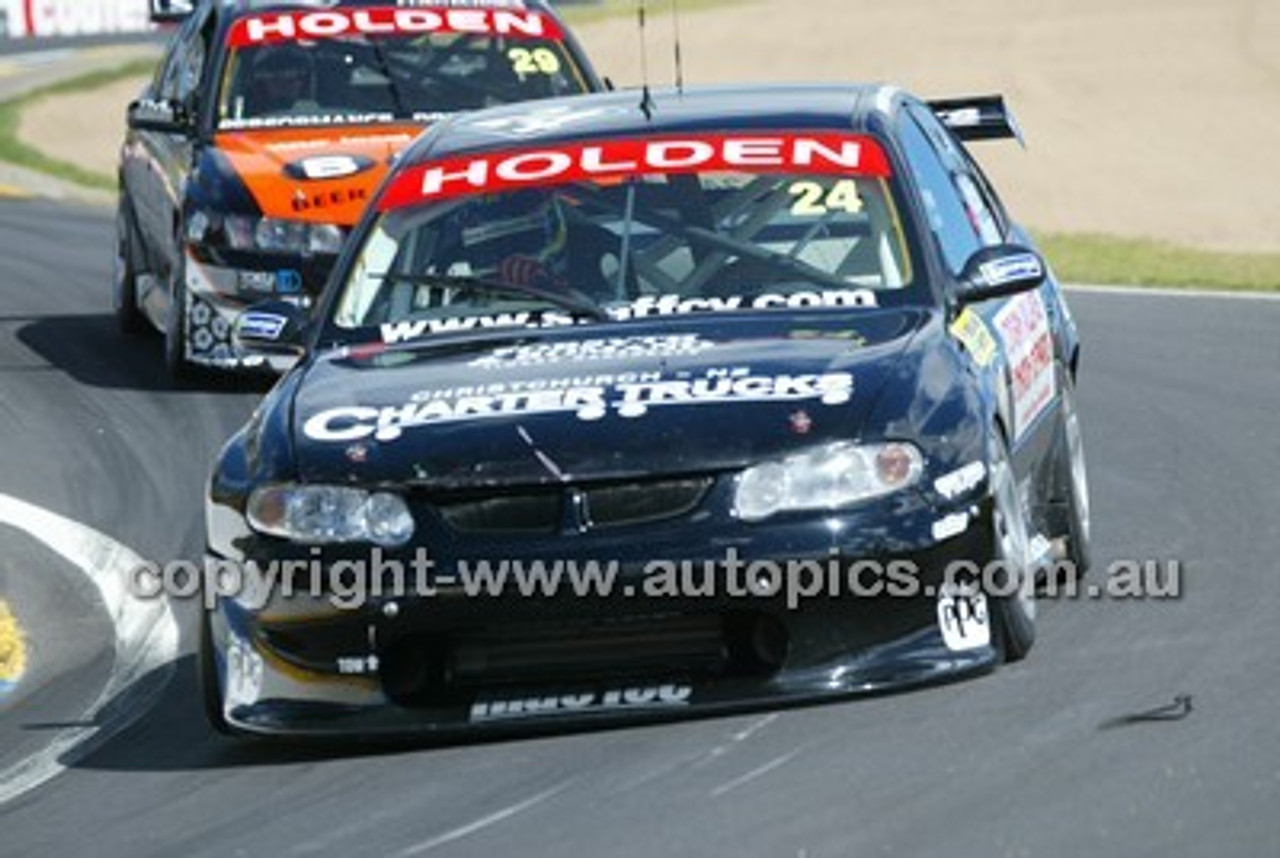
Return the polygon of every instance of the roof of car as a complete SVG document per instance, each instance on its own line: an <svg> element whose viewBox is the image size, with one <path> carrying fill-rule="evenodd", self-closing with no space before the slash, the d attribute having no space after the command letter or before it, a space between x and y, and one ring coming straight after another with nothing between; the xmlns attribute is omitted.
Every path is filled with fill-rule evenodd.
<svg viewBox="0 0 1280 858"><path fill-rule="evenodd" d="M404 161L414 163L482 149L521 148L556 142L617 137L648 137L673 133L745 130L826 130L859 132L867 130L870 116L888 111L895 89L875 84L726 85L722 86L654 90L646 97L637 89L520 103L457 115L444 123L405 153Z"/></svg>

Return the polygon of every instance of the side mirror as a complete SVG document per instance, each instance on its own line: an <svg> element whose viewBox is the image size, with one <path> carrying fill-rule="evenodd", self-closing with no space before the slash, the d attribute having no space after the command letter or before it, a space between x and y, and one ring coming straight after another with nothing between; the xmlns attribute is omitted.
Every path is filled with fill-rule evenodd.
<svg viewBox="0 0 1280 858"><path fill-rule="evenodd" d="M286 354L302 354L305 350L305 342L308 325L306 312L295 304L285 301L271 300L253 304L238 316L234 325L234 337L240 343L254 350Z"/></svg>
<svg viewBox="0 0 1280 858"><path fill-rule="evenodd" d="M1046 266L1038 254L1028 248L1016 245L999 245L979 250L970 258L963 271L957 297L961 306L1030 291L1042 285L1047 275Z"/></svg>
<svg viewBox="0 0 1280 858"><path fill-rule="evenodd" d="M190 134L193 129L192 121L183 107L171 101L144 98L133 101L127 108L127 124L130 129L180 135Z"/></svg>
<svg viewBox="0 0 1280 858"><path fill-rule="evenodd" d="M170 24L180 22L191 15L194 10L194 0L150 0L150 20L157 24Z"/></svg>

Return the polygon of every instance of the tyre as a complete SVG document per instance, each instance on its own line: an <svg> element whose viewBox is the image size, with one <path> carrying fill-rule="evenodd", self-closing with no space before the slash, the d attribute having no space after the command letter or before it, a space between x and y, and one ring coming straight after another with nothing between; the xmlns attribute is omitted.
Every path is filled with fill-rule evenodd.
<svg viewBox="0 0 1280 858"><path fill-rule="evenodd" d="M195 380L196 368L188 359L187 354L188 333L187 314L187 288L185 282L185 259L180 256L170 276L170 302L166 319L164 343L164 355L166 367L171 381L175 386L186 386Z"/></svg>
<svg viewBox="0 0 1280 858"><path fill-rule="evenodd" d="M1081 430L1076 404L1073 380L1066 376L1062 383L1062 414L1065 457L1061 482L1064 490L1066 560L1077 577L1087 572L1091 562L1091 534L1089 488Z"/></svg>
<svg viewBox="0 0 1280 858"><path fill-rule="evenodd" d="M113 266L112 299L113 310L118 329L124 334L135 336L147 333L151 326L141 312L138 303L136 266L133 257L132 231L123 201L118 208L116 219L116 248Z"/></svg>
<svg viewBox="0 0 1280 858"><path fill-rule="evenodd" d="M1006 661L1015 662L1025 658L1033 646L1036 635L1036 608L1033 571L1029 567L1029 537L1026 516L1011 463L1007 442L999 431L994 431L991 443L990 482L993 510L992 515L994 558L1000 571L996 577L997 591L989 595L989 603L995 632Z"/></svg>

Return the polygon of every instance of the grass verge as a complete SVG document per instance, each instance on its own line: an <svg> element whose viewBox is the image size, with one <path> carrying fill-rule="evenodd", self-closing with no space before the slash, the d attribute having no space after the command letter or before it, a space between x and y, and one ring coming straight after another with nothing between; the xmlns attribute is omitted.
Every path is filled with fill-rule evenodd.
<svg viewBox="0 0 1280 858"><path fill-rule="evenodd" d="M22 111L38 101L66 93L103 88L125 78L147 75L154 69L156 60L152 58L133 61L114 68L99 70L65 80L0 103L0 160L47 174L89 188L111 190L117 186L114 176L86 169L76 164L52 158L22 142L17 135Z"/></svg>
<svg viewBox="0 0 1280 858"><path fill-rule="evenodd" d="M1085 234L1044 234L1036 237L1041 249L1052 263L1056 275L1064 282L1161 287L1280 292L1280 253L1229 253L1183 247L1160 241Z"/></svg>

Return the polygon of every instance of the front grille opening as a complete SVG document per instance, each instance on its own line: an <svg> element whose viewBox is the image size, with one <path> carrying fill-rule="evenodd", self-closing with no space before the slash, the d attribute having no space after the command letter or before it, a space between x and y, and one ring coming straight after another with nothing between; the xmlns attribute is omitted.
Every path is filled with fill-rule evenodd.
<svg viewBox="0 0 1280 858"><path fill-rule="evenodd" d="M463 533L551 533L559 529L562 521L563 495L559 490L542 492L530 492L521 494L444 502L438 504L438 509L449 526Z"/></svg>
<svg viewBox="0 0 1280 858"><path fill-rule="evenodd" d="M390 644L379 660L383 687L389 698L402 706L417 707L455 703L476 689L502 687L564 687L593 682L661 677L700 678L770 675L782 667L790 643L784 623L769 614L744 613L723 615L651 617L485 627L442 634L410 636Z"/></svg>
<svg viewBox="0 0 1280 858"><path fill-rule="evenodd" d="M689 479L634 483L586 488L583 493L585 516L589 526L606 527L646 523L687 514L699 505L712 483L710 478Z"/></svg>

